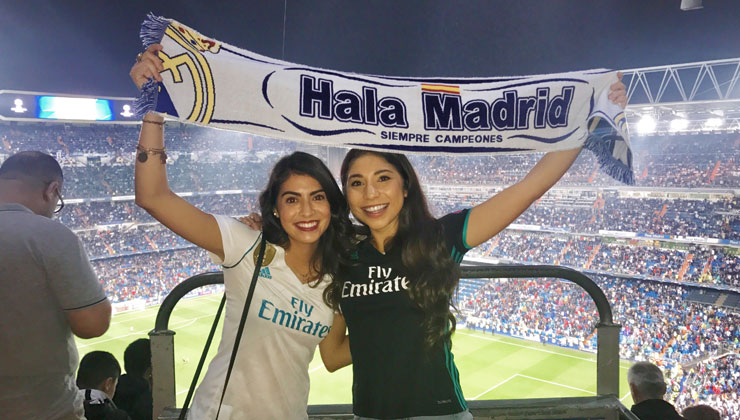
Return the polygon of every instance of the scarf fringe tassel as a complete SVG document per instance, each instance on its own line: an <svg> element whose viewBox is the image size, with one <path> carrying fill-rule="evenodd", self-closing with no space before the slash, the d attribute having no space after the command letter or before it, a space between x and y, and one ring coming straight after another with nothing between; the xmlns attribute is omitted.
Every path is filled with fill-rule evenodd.
<svg viewBox="0 0 740 420"><path fill-rule="evenodd" d="M154 44L158 44L162 41L166 29L172 20L157 16L150 12L147 16L141 27L140 34L141 41L145 49ZM158 84L152 78L142 86L139 96L134 100L134 111L138 117L143 117L146 113L156 110L158 94Z"/></svg>
<svg viewBox="0 0 740 420"><path fill-rule="evenodd" d="M594 153L600 166L600 171L625 184L630 185L634 185L634 179L632 169L612 156L612 148L610 145L611 142L606 141L598 131L589 135L583 147Z"/></svg>
<svg viewBox="0 0 740 420"><path fill-rule="evenodd" d="M164 36L165 31L171 22L171 20L160 16L157 16L150 12L147 16L141 27L140 34L140 38L145 49L154 44L157 44L161 42Z"/></svg>

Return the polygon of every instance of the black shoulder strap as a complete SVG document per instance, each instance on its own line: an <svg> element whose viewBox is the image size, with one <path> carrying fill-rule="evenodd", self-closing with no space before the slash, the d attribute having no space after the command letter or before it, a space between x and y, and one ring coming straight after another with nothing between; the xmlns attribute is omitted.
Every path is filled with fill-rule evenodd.
<svg viewBox="0 0 740 420"><path fill-rule="evenodd" d="M210 331L208 336L201 356L190 386L185 400L178 418L178 420L184 420L186 416L186 413L192 398L200 375L203 367L219 322L219 320L225 304L226 296L224 293L217 311Z"/></svg>
<svg viewBox="0 0 740 420"><path fill-rule="evenodd" d="M259 253L248 293L238 329L236 335L232 352L228 368L226 373L224 387L223 387L218 409L214 420L218 419L225 394L237 353L246 321L249 309L254 293L258 276L262 265L266 246L266 242L263 235L260 245Z"/></svg>
<svg viewBox="0 0 740 420"><path fill-rule="evenodd" d="M232 369L237 351L244 327L256 284L263 260L266 244L263 236L260 242L260 249L257 262L255 267L248 294L243 311L235 342L226 376L225 382L216 418L218 417ZM226 297L224 293L215 317L192 381L182 408L179 415L178 420L185 420L187 410L191 401L201 372L216 330L219 323L220 316L224 308Z"/></svg>

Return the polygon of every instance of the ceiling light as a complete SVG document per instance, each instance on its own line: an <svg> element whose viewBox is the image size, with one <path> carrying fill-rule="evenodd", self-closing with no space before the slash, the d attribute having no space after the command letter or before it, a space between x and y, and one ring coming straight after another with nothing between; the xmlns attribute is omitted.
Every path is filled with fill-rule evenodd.
<svg viewBox="0 0 740 420"><path fill-rule="evenodd" d="M650 115L644 115L637 124L636 128L637 128L638 133L645 134L653 133L656 127L656 122L654 118Z"/></svg>
<svg viewBox="0 0 740 420"><path fill-rule="evenodd" d="M678 118L671 121L669 131L674 132L685 130L688 126L688 120L682 118Z"/></svg>
<svg viewBox="0 0 740 420"><path fill-rule="evenodd" d="M721 118L709 118L705 123L704 127L707 129L715 129L720 127L724 124L724 120Z"/></svg>

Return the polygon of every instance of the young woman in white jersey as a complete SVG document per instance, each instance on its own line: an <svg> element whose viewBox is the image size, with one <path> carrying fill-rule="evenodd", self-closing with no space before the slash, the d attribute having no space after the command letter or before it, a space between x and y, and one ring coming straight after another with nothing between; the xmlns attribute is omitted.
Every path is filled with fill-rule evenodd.
<svg viewBox="0 0 740 420"><path fill-rule="evenodd" d="M308 366L318 345L325 365L330 372L352 363L343 318L323 302L323 292L343 262L348 261L352 246L352 226L349 221L347 203L328 169L318 158L299 152L283 158L274 166L267 186L260 196L261 215L264 223L263 232L255 231L231 217L205 213L172 192L167 184L163 134L163 117L150 112L143 119L137 150L135 173L136 203L172 231L209 252L214 262L223 265L227 301L222 338L218 351L196 393L189 419L215 419L233 344L255 264L262 233L267 241L265 255L236 360L218 419L305 419L309 385ZM139 58L129 74L139 89L149 78L161 81L162 63L155 54L161 47L154 44Z"/></svg>
<svg viewBox="0 0 740 420"><path fill-rule="evenodd" d="M341 171L341 182L352 213L363 226L366 237L359 245L354 264L340 271L327 291L327 302L342 312L348 325L353 363L353 408L356 420L377 419L472 419L463 395L451 348L451 335L456 327L450 308L453 293L459 281L458 266L467 250L484 243L509 225L561 178L578 156L580 149L547 153L523 179L477 206L436 219L429 212L422 189L412 165L404 155L353 149L345 157ZM609 98L614 102L626 106L625 87L621 80L611 86Z"/></svg>

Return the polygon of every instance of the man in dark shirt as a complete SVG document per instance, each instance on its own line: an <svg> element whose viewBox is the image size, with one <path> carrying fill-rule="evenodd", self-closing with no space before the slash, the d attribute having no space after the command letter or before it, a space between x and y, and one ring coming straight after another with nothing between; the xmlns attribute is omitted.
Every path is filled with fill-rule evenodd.
<svg viewBox="0 0 740 420"><path fill-rule="evenodd" d="M120 377L113 400L118 407L128 413L132 420L152 420L152 410L151 373L151 361L150 340L143 338L130 343L124 353L124 366L127 373Z"/></svg>
<svg viewBox="0 0 740 420"><path fill-rule="evenodd" d="M665 394L667 389L662 371L655 365L648 362L639 362L630 367L628 374L628 382L634 404L631 409L634 414L642 420L682 420L682 418L671 404L662 399Z"/></svg>

